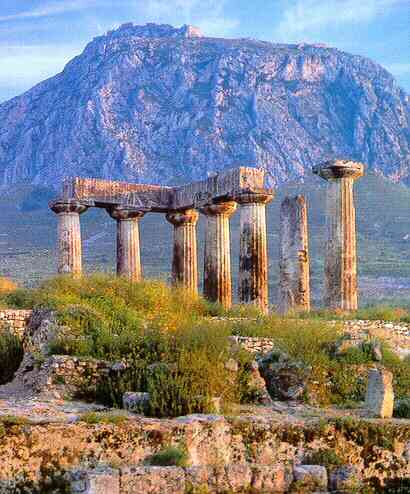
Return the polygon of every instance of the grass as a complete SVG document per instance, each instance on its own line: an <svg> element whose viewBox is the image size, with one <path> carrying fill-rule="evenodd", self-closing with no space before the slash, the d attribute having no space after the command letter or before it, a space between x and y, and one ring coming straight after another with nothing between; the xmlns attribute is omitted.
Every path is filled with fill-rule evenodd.
<svg viewBox="0 0 410 494"><path fill-rule="evenodd" d="M185 449L180 447L170 446L150 456L147 461L148 464L154 466L174 466L183 467L187 466L188 455Z"/></svg>
<svg viewBox="0 0 410 494"><path fill-rule="evenodd" d="M325 313L317 313L307 318L281 318L275 315L267 316L243 306L235 307L228 313L181 289L173 289L158 281L131 283L124 279L106 275L95 275L76 280L69 277L60 277L50 280L36 289L17 289L2 297L7 304L20 308L46 307L55 310L61 324L69 329L56 338L50 348L50 353L92 357L127 363L126 371L108 375L98 384L94 398L110 406L122 407L122 394L127 391L150 392L149 414L158 417L175 416L198 412L212 412L214 399L219 397L228 409L231 403L245 402L252 399L247 384L252 356L243 351L232 352L228 336L234 335L270 337L278 351L287 354L291 360L301 362L309 371L305 400L319 405L357 403L364 399L368 366L374 365L370 342L339 356L335 355L335 347L342 335L340 324L330 325L325 319ZM405 397L410 387L410 360L400 360L386 345L382 345L382 365L393 372L395 392L398 398ZM234 376L224 365L231 357L239 362L239 372ZM372 312L374 319L387 316L386 309L374 308ZM395 309L388 312L393 317L403 319L406 314ZM215 314L223 316L220 320L210 319ZM370 309L363 314L370 319ZM227 314L235 319L226 319Z"/></svg>
<svg viewBox="0 0 410 494"><path fill-rule="evenodd" d="M91 425L100 424L110 424L119 425L124 423L128 421L128 417L124 415L108 413L96 412L86 412L80 416L80 421L84 422Z"/></svg>
<svg viewBox="0 0 410 494"><path fill-rule="evenodd" d="M3 329L0 326L0 385L4 384L11 381L21 362L23 357L23 348L22 343L19 337L8 330L7 328Z"/></svg>

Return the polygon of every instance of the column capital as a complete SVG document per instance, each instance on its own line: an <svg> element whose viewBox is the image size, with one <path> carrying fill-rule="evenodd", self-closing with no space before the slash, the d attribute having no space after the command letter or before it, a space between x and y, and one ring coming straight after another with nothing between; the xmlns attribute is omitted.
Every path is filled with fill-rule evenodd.
<svg viewBox="0 0 410 494"><path fill-rule="evenodd" d="M133 209L120 207L114 207L106 209L108 213L113 219L121 221L126 220L132 220L141 218L144 216L145 212Z"/></svg>
<svg viewBox="0 0 410 494"><path fill-rule="evenodd" d="M233 201L220 202L222 203L212 204L208 205L200 209L201 213L207 216L217 216L221 215L229 218L235 211L237 207L237 203Z"/></svg>
<svg viewBox="0 0 410 494"><path fill-rule="evenodd" d="M189 210L177 211L169 211L166 215L166 220L172 224L176 227L188 224L192 225L196 225L197 221L198 221L199 215L198 211L194 209L187 209Z"/></svg>
<svg viewBox="0 0 410 494"><path fill-rule="evenodd" d="M349 178L356 179L364 175L364 166L362 163L348 160L331 160L318 165L313 167L312 172L317 175L326 180L335 180L343 178Z"/></svg>
<svg viewBox="0 0 410 494"><path fill-rule="evenodd" d="M76 200L71 200L65 201L57 200L50 203L49 202L49 206L52 211L57 214L61 214L76 213L80 214L84 212L89 208L85 205Z"/></svg>
<svg viewBox="0 0 410 494"><path fill-rule="evenodd" d="M271 202L274 198L274 194L270 192L266 192L258 193L251 192L245 193L239 195L235 197L235 201L240 204L250 204L254 203L261 204L267 204Z"/></svg>

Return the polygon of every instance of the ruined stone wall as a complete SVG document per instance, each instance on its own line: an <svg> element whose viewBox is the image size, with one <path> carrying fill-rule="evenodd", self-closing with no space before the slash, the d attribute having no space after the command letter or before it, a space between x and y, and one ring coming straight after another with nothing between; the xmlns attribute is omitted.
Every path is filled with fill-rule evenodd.
<svg viewBox="0 0 410 494"><path fill-rule="evenodd" d="M0 310L0 332L5 329L11 329L12 332L18 335L23 336L26 327L29 321L32 314L32 310L23 310L7 309L5 310Z"/></svg>

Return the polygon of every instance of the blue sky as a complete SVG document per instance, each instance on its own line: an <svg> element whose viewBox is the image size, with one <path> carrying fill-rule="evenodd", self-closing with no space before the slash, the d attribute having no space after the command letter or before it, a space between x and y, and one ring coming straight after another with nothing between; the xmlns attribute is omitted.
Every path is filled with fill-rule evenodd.
<svg viewBox="0 0 410 494"><path fill-rule="evenodd" d="M410 0L0 0L0 101L10 98L28 89L38 82L61 71L67 61L81 52L85 45L94 37L125 22L144 24L148 22L161 22L179 26L183 24L192 24L200 27L204 34L212 36L237 37L248 37L277 42L320 42L353 53L370 57L388 69L406 91L410 93Z"/></svg>

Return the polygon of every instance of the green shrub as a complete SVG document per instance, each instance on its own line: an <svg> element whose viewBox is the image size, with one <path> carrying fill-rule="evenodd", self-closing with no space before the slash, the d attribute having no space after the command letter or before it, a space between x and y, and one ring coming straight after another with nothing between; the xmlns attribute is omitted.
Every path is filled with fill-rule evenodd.
<svg viewBox="0 0 410 494"><path fill-rule="evenodd" d="M401 418L405 418L410 419L410 396L408 397L402 398L398 400L396 400L394 407L394 417Z"/></svg>
<svg viewBox="0 0 410 494"><path fill-rule="evenodd" d="M188 455L185 449L178 447L168 447L154 454L148 458L147 463L153 466L172 466L185 467L187 464Z"/></svg>
<svg viewBox="0 0 410 494"><path fill-rule="evenodd" d="M4 384L12 380L14 374L17 370L23 358L23 347L19 337L7 330L2 330L0 326L0 384Z"/></svg>
<svg viewBox="0 0 410 494"><path fill-rule="evenodd" d="M328 468L342 465L343 463L342 459L338 456L334 450L330 449L318 449L320 450L314 451L307 455L304 459L304 463L308 465L319 465L324 466Z"/></svg>
<svg viewBox="0 0 410 494"><path fill-rule="evenodd" d="M91 425L98 424L110 424L119 425L123 423L128 421L128 417L124 415L114 414L110 413L96 412L86 412L80 416L80 421L84 422Z"/></svg>

